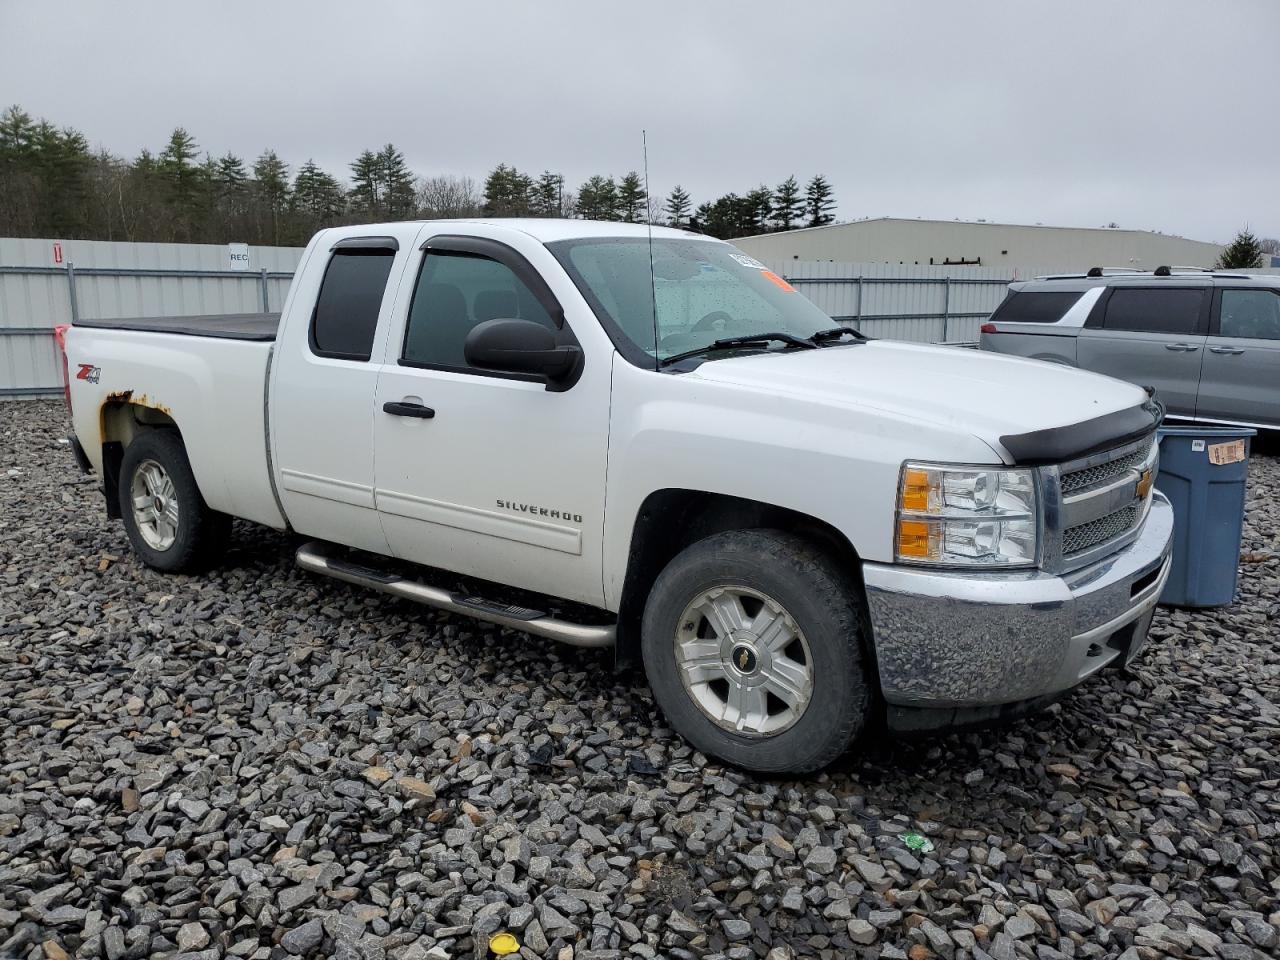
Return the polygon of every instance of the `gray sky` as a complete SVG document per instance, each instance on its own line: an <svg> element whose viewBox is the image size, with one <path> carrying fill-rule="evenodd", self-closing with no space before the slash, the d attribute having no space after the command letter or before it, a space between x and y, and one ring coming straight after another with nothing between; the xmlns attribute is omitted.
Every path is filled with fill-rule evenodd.
<svg viewBox="0 0 1280 960"><path fill-rule="evenodd" d="M648 128L652 191L663 195L678 181L699 201L820 172L835 184L839 217L896 216L1096 226L1109 222L1223 242L1246 222L1261 236L1280 236L1280 3L1275 0L1027 0L951 2L647 2L379 2L375 0L240 3L0 1L0 101L81 130L95 144L132 157L143 145L158 151L174 126L184 125L211 154L234 152L250 159L270 146L294 167L310 157L344 180L358 151L394 141L416 172L483 175L498 162L563 172L571 189L593 173L620 175L641 165L640 129Z"/></svg>

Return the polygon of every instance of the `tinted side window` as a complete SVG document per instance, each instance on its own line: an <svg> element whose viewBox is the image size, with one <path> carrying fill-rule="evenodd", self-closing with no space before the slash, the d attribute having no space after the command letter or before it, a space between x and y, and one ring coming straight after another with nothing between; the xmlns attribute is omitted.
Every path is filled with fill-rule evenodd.
<svg viewBox="0 0 1280 960"><path fill-rule="evenodd" d="M1058 321L1083 295L1083 291L1020 291L1009 294L989 319L1012 322L1049 323Z"/></svg>
<svg viewBox="0 0 1280 960"><path fill-rule="evenodd" d="M490 319L522 319L534 321L555 332L556 324L525 284L504 263L476 254L430 251L424 259L410 309L402 358L406 364L436 367L468 368L463 351L465 338L474 326Z"/></svg>
<svg viewBox="0 0 1280 960"><path fill-rule="evenodd" d="M312 319L310 339L313 352L326 356L368 361L370 357L376 324L394 254L391 249L353 249L335 251L326 269Z"/></svg>
<svg viewBox="0 0 1280 960"><path fill-rule="evenodd" d="M1187 289L1116 288L1112 292L1107 304L1103 327L1112 330L1190 335L1198 333L1201 310L1205 291L1200 289Z"/></svg>
<svg viewBox="0 0 1280 960"><path fill-rule="evenodd" d="M1221 294L1219 335L1225 337L1280 340L1280 293L1268 290L1250 290L1224 289Z"/></svg>

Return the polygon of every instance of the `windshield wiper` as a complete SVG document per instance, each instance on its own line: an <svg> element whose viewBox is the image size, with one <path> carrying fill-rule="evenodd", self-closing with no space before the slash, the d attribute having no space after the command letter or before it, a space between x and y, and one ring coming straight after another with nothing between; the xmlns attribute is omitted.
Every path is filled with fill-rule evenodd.
<svg viewBox="0 0 1280 960"><path fill-rule="evenodd" d="M812 349L819 345L810 338L802 338L785 332L766 332L718 339L706 345L675 354L660 360L659 366L664 367L679 361L715 351L776 341L790 347Z"/></svg>
<svg viewBox="0 0 1280 960"><path fill-rule="evenodd" d="M869 338L854 328L845 326L839 326L816 332L806 339L815 344L821 346L846 334L855 338L855 342L866 342Z"/></svg>

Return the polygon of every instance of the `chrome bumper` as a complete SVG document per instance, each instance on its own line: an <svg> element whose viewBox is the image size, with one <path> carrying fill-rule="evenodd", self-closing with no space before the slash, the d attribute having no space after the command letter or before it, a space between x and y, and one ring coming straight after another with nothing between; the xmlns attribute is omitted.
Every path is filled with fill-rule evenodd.
<svg viewBox="0 0 1280 960"><path fill-rule="evenodd" d="M865 563L863 571L882 691L889 704L917 707L955 707L1004 704L1061 693L1112 662L1129 663L1144 644L1155 606L1169 574L1173 521L1170 502L1157 492L1138 538L1115 553L1087 567L1058 576L1039 571L980 574L918 569L900 565Z"/></svg>

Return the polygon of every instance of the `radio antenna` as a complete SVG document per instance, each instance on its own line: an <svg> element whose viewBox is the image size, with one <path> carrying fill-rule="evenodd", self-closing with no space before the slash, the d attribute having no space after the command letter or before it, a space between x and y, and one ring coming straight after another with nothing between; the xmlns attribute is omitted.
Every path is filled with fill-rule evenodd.
<svg viewBox="0 0 1280 960"><path fill-rule="evenodd" d="M658 354L659 328L657 315L656 292L656 285L651 215L651 202L647 156L647 132L642 128L643 166L646 202L645 219L647 228L651 289L651 301L653 316L654 348L654 355L655 371L661 370L661 366Z"/></svg>

